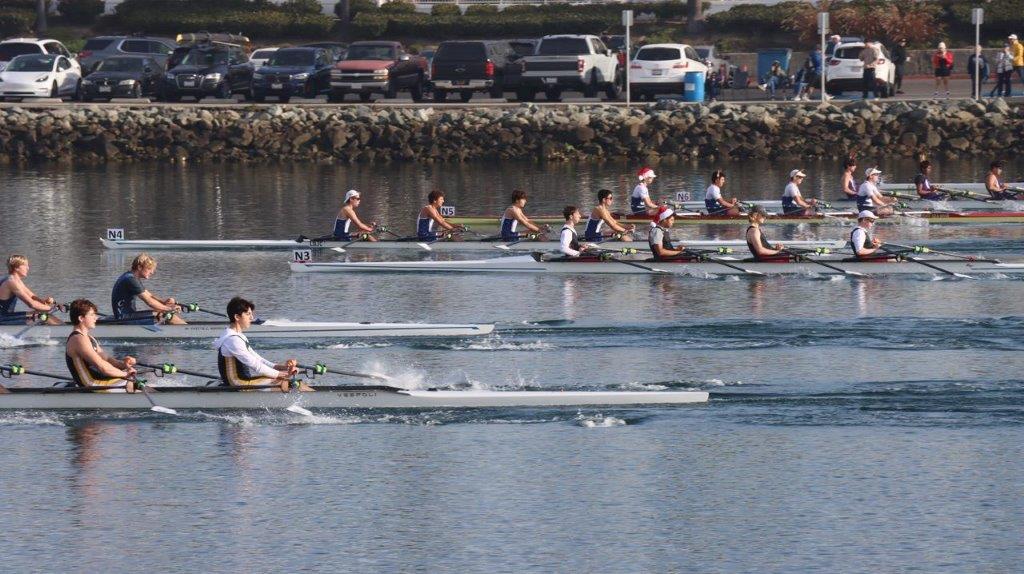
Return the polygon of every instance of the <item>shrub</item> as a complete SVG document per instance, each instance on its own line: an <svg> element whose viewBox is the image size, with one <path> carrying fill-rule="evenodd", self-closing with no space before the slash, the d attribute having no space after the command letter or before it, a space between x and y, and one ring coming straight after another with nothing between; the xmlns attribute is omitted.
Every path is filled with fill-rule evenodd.
<svg viewBox="0 0 1024 574"><path fill-rule="evenodd" d="M497 6L485 4L478 5L474 4L467 7L465 14L468 16L474 16L495 15L499 13Z"/></svg>
<svg viewBox="0 0 1024 574"><path fill-rule="evenodd" d="M62 0L59 6L60 13L67 21L77 24L90 24L94 22L99 15L103 13L104 7L103 0Z"/></svg>
<svg viewBox="0 0 1024 574"><path fill-rule="evenodd" d="M721 31L759 33L783 29L783 24L794 12L810 6L804 2L789 1L774 5L738 5L726 11L717 13L706 17L707 26L711 29Z"/></svg>
<svg viewBox="0 0 1024 574"><path fill-rule="evenodd" d="M30 11L20 10L6 10L0 11L0 36L4 37L9 36L19 35L30 31L35 21L35 13Z"/></svg>
<svg viewBox="0 0 1024 574"><path fill-rule="evenodd" d="M276 7L259 7L254 3L235 0L221 0L228 8L190 10L182 9L193 1L158 0L154 3L141 0L129 0L118 7L116 19L123 28L147 33L172 35L184 31L204 30L243 33L251 38L293 36L320 38L329 36L334 24L333 18L319 14L302 14L290 13ZM160 4L161 8L157 10L155 4Z"/></svg>
<svg viewBox="0 0 1024 574"><path fill-rule="evenodd" d="M359 13L378 13L380 8L371 0L348 0L349 10L349 18L352 22ZM344 0L335 5L335 14L339 16L341 15L341 9Z"/></svg>
<svg viewBox="0 0 1024 574"><path fill-rule="evenodd" d="M375 39L380 37L386 32L388 25L388 16L383 14L371 12L363 12L358 14L352 19L349 30L350 34L355 38L362 39Z"/></svg>
<svg viewBox="0 0 1024 574"><path fill-rule="evenodd" d="M453 4L434 4L431 9L431 16L440 17L456 17L461 16L461 11L457 5Z"/></svg>
<svg viewBox="0 0 1024 574"><path fill-rule="evenodd" d="M281 10L289 13L298 14L320 14L322 10L321 4L316 0L288 0L280 5Z"/></svg>
<svg viewBox="0 0 1024 574"><path fill-rule="evenodd" d="M388 14L411 14L416 13L415 5L413 3L403 0L393 0L383 4L380 8L380 12Z"/></svg>

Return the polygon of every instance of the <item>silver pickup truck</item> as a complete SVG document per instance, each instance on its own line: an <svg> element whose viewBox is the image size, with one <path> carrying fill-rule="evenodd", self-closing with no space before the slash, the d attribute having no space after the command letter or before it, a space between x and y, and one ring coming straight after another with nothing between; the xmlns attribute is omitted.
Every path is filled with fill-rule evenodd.
<svg viewBox="0 0 1024 574"><path fill-rule="evenodd" d="M564 90L574 90L582 92L584 97L593 98L602 90L608 100L617 100L620 96L625 78L617 56L595 35L551 35L542 38L535 55L523 58L523 70L520 86L517 90L517 100L522 101L533 101L537 93L543 91L548 101L560 101Z"/></svg>

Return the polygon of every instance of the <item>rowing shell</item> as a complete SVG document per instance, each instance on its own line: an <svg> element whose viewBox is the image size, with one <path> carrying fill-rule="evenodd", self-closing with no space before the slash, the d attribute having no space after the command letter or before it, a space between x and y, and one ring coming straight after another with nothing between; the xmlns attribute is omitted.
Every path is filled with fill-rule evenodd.
<svg viewBox="0 0 1024 574"><path fill-rule="evenodd" d="M530 273L599 274L663 274L696 276L719 275L743 275L744 271L709 261L673 261L651 262L640 259L628 260L635 265L593 257L559 260L537 260L532 254L479 260L379 262L290 262L292 271L301 273L378 272ZM937 274L936 270L912 261L879 260L875 261L861 261L840 257L820 256L813 259L842 269L869 275L906 274ZM931 257L917 257L922 260L954 273L971 274L1024 274L1024 261L1005 263L989 260L968 261L963 259L946 259ZM718 260L767 275L788 274L809 274L826 275L843 273L811 262L758 262L732 257L717 257Z"/></svg>
<svg viewBox="0 0 1024 574"><path fill-rule="evenodd" d="M988 191L985 183L969 182L962 182L960 183L932 183L932 187L957 191L965 191L987 195ZM884 191L912 191L916 193L916 183L885 183L879 186ZM1016 188L1020 189L1024 188L1024 183L1003 183L1010 188Z"/></svg>
<svg viewBox="0 0 1024 574"><path fill-rule="evenodd" d="M308 409L368 408L468 408L645 405L665 405L708 402L708 393L700 391L637 392L601 391L481 391L407 390L383 386L322 386L316 388L316 392L242 391L220 387L151 387L153 401L162 407L174 409L283 409L295 405ZM147 410L152 406L142 392L128 393L122 391L97 392L75 388L9 388L10 393L0 394L0 409L35 410Z"/></svg>
<svg viewBox="0 0 1024 574"><path fill-rule="evenodd" d="M976 224L983 225L1003 223L1024 223L1024 211L1004 211L987 210L954 212L936 211L906 211L901 215L879 219L877 223L901 223L910 218L920 219L932 224ZM848 211L828 211L821 215L805 216L788 216L773 214L768 214L767 223L774 224L850 225L854 222L857 214L854 210ZM692 225L748 225L747 216L716 216L694 213L676 212L675 224ZM498 225L500 217L495 215L482 215L478 216L458 216L447 219L450 223L469 225ZM616 218L620 223L649 224L651 219L646 216L623 215ZM554 224L564 220L558 216L540 216L530 218L536 223Z"/></svg>
<svg viewBox="0 0 1024 574"><path fill-rule="evenodd" d="M341 241L289 240L114 240L100 238L106 248L117 250L181 250L185 251L202 250L275 250L343 247L347 250L423 250L420 242L391 240L346 242ZM517 251L558 250L559 241L527 241L508 243L492 240L484 241L461 240L455 241L440 240L428 244L430 251L452 252L493 251L500 245L506 245L508 249ZM692 248L707 249L726 247L741 249L748 248L744 239L731 240L685 240L678 242ZM785 242L787 246L811 249L819 247L837 249L844 247L847 240L797 240ZM606 241L601 243L602 248L613 250L628 248L647 247L643 242Z"/></svg>
<svg viewBox="0 0 1024 574"><path fill-rule="evenodd" d="M494 324L440 324L392 323L312 322L297 322L274 320L268 320L259 324L254 324L245 332L248 338L337 338L360 337L458 337L490 334L494 328ZM97 338L116 339L215 339L225 330L226 322L193 322L186 325L152 325L98 324L92 334ZM0 334L34 339L67 337L73 328L68 324L54 326L42 325L29 328L25 325L0 325Z"/></svg>
<svg viewBox="0 0 1024 574"><path fill-rule="evenodd" d="M914 210L941 212L1007 211L1012 212L1019 211L1024 208L1024 201L1007 200L991 201L969 200L953 200L941 201L910 199L900 199ZM782 204L780 200L751 200L742 202L743 204L758 205L768 211L777 213L782 211ZM677 202L673 201L669 204L681 207L692 212L706 212L706 207L704 201L687 201ZM855 206L855 202L851 200L837 200L830 202L834 208L848 207L852 211ZM685 211L680 214L686 215Z"/></svg>

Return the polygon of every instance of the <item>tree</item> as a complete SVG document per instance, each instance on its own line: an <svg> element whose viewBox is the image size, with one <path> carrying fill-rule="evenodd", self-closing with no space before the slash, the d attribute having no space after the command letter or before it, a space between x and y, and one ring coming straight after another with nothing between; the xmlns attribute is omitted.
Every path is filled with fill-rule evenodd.
<svg viewBox="0 0 1024 574"><path fill-rule="evenodd" d="M687 0L688 8L688 15L687 28L689 33L698 33L702 32L705 26L705 22L703 14L703 0Z"/></svg>
<svg viewBox="0 0 1024 574"><path fill-rule="evenodd" d="M941 9L936 3L923 0L854 0L849 2L821 0L817 2L801 4L792 8L793 14L783 22L783 27L798 33L801 41L808 44L817 43L817 13L830 12L830 26L832 33L843 35L858 35L892 44L899 38L906 38L910 44L930 43L936 38L940 38L945 28L939 20Z"/></svg>
<svg viewBox="0 0 1024 574"><path fill-rule="evenodd" d="M42 35L47 31L47 9L46 0L37 0L36 12L37 12L36 30L37 34Z"/></svg>

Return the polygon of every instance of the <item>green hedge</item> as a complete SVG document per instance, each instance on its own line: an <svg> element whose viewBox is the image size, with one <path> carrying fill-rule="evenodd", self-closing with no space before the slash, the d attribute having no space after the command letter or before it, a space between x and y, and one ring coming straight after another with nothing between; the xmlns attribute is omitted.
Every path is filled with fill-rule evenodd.
<svg viewBox="0 0 1024 574"><path fill-rule="evenodd" d="M444 39L494 37L538 37L553 33L568 34L598 33L620 22L621 15L610 17L588 12L557 16L510 14L503 13L477 16L467 15L456 17L447 16L441 17L422 14L379 14L361 13L353 20L351 31L354 36L363 39L374 39L384 37L415 37Z"/></svg>
<svg viewBox="0 0 1024 574"><path fill-rule="evenodd" d="M461 16L461 11L457 5L453 4L436 4L432 6L430 16L439 16L456 17Z"/></svg>
<svg viewBox="0 0 1024 574"><path fill-rule="evenodd" d="M983 38L997 37L1001 39L1012 33L1024 36L1024 9L1020 0L993 0L982 5L985 11L982 29ZM964 32L969 32L973 36L974 26L971 22L971 9L975 6L970 2L954 2L945 4L951 27Z"/></svg>
<svg viewBox="0 0 1024 574"><path fill-rule="evenodd" d="M491 16L495 15L499 13L497 6L484 4L482 5L471 5L467 7L465 14L468 16L484 15Z"/></svg>
<svg viewBox="0 0 1024 574"><path fill-rule="evenodd" d="M117 7L115 18L122 28L136 32L171 35L186 31L208 30L241 33L253 39L264 37L287 37L320 38L329 37L334 25L334 19L326 15L297 12L305 9L301 3L279 6L245 0L219 0L216 8L211 9L205 0L128 0Z"/></svg>
<svg viewBox="0 0 1024 574"><path fill-rule="evenodd" d="M0 12L0 36L5 37L19 35L25 33L30 32L35 21L35 13L30 11L22 10L9 10L5 9Z"/></svg>
<svg viewBox="0 0 1024 574"><path fill-rule="evenodd" d="M404 0L393 0L384 4L379 8L380 12L388 14L409 14L417 12L415 6L412 2L408 2Z"/></svg>
<svg viewBox="0 0 1024 574"><path fill-rule="evenodd" d="M99 15L103 13L104 7L103 0L62 0L59 7L60 13L68 22L78 24L90 24L94 22Z"/></svg>
<svg viewBox="0 0 1024 574"><path fill-rule="evenodd" d="M711 30L734 32L772 32L782 30L783 21L794 14L794 9L798 9L805 4L800 2L791 1L769 6L763 5L738 5L726 11L717 13L706 17L706 24Z"/></svg>
<svg viewBox="0 0 1024 574"><path fill-rule="evenodd" d="M371 0L349 0L349 13L350 21L354 19L359 13L375 13L379 12L378 6ZM339 16L341 15L342 2L338 2L335 6L335 14Z"/></svg>

